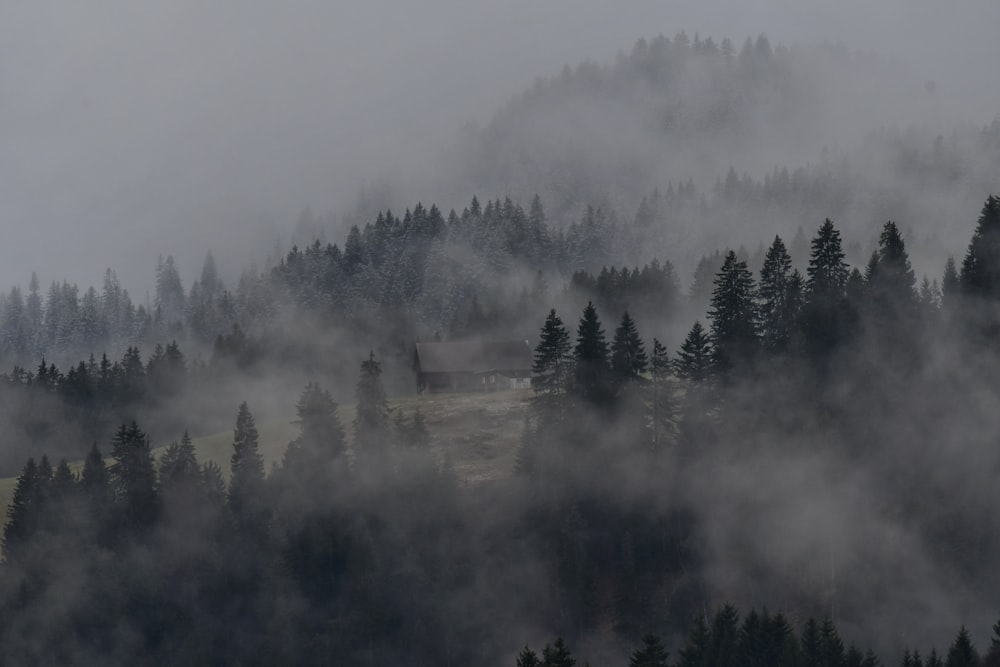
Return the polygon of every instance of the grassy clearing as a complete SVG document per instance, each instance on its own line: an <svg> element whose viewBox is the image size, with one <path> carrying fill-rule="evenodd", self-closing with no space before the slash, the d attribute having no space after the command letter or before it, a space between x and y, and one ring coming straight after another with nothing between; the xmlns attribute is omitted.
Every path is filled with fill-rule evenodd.
<svg viewBox="0 0 1000 667"><path fill-rule="evenodd" d="M504 477L512 472L527 410L531 390L513 390L487 394L431 394L408 396L390 400L393 420L398 410L409 420L418 408L424 416L432 439L432 447L439 457L449 459L460 483L472 483ZM260 449L267 470L283 456L286 446L297 434L297 425L291 420L258 424ZM233 434L231 430L192 439L200 462L215 461L228 479ZM0 478L0 505L3 509L2 522L6 523L6 513L16 485L16 478ZM340 406L338 412L350 442L356 407L352 404ZM153 455L158 459L166 448L166 444L153 448ZM70 462L71 468L78 473L82 470L82 461Z"/></svg>

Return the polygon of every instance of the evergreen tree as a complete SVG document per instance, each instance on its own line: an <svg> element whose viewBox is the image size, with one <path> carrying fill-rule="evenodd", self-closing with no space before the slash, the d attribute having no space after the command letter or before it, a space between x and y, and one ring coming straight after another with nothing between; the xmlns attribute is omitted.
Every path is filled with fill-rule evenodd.
<svg viewBox="0 0 1000 667"><path fill-rule="evenodd" d="M978 667L980 660L979 656L972 642L967 630L963 625L955 639L949 648L945 662L945 667ZM1000 207L1000 201L996 204Z"/></svg>
<svg viewBox="0 0 1000 667"><path fill-rule="evenodd" d="M629 667L668 667L668 653L664 648L658 636L648 634L643 637L643 646L632 653L629 663Z"/></svg>
<svg viewBox="0 0 1000 667"><path fill-rule="evenodd" d="M677 667L704 667L709 665L709 652L710 634L704 617L700 614L694 618L694 625L687 635L685 646L681 650Z"/></svg>
<svg viewBox="0 0 1000 667"><path fill-rule="evenodd" d="M820 628L820 649L822 660L820 664L824 667L844 667L845 657L845 647L831 619L826 618Z"/></svg>
<svg viewBox="0 0 1000 667"><path fill-rule="evenodd" d="M576 662L561 636L558 637L553 645L546 645L543 651L542 663L544 667L574 667Z"/></svg>
<svg viewBox="0 0 1000 667"><path fill-rule="evenodd" d="M29 458L17 479L12 499L6 513L7 521L3 531L3 548L5 556L8 561L15 557L37 530L44 502L44 490L37 466L33 458Z"/></svg>
<svg viewBox="0 0 1000 667"><path fill-rule="evenodd" d="M681 346L673 363L674 372L680 378L694 384L702 384L711 379L713 367L713 351L711 342L701 323L696 321Z"/></svg>
<svg viewBox="0 0 1000 667"><path fill-rule="evenodd" d="M566 401L571 377L570 372L572 362L570 336L553 308L549 313L541 329L539 342L534 351L532 371L532 386L535 396L533 404L541 417L561 423L566 410Z"/></svg>
<svg viewBox="0 0 1000 667"><path fill-rule="evenodd" d="M354 441L357 455L362 458L372 455L380 455L384 453L389 441L389 417L390 411L381 379L381 365L375 360L374 353L370 352L369 358L362 362L360 376L356 387L357 411L354 423L355 435Z"/></svg>
<svg viewBox="0 0 1000 667"><path fill-rule="evenodd" d="M179 443L175 442L168 446L160 461L159 470L159 481L162 492L166 494L175 493L187 494L192 493L201 482L201 469L197 461L195 449L189 434L185 431Z"/></svg>
<svg viewBox="0 0 1000 667"><path fill-rule="evenodd" d="M326 390L312 382L307 384L296 406L300 435L288 445L281 464L281 481L291 493L295 487L311 488L317 491L342 481L347 468L345 453L345 436L337 411L337 405Z"/></svg>
<svg viewBox="0 0 1000 667"><path fill-rule="evenodd" d="M714 347L714 364L717 372L725 374L735 367L744 365L752 359L758 343L756 327L757 319L753 278L744 261L739 260L733 251L728 251L720 272L716 275L708 317L711 322L710 336Z"/></svg>
<svg viewBox="0 0 1000 667"><path fill-rule="evenodd" d="M528 647L526 645L523 650L518 654L517 658L516 667L541 667L542 663L535 652Z"/></svg>
<svg viewBox="0 0 1000 667"><path fill-rule="evenodd" d="M973 237L963 260L959 282L962 294L995 300L1000 298L1000 198L990 195L983 206Z"/></svg>
<svg viewBox="0 0 1000 667"><path fill-rule="evenodd" d="M621 323L617 329L611 347L611 369L616 381L621 385L639 380L647 370L648 360L643 343L638 334L634 321L626 310L622 317Z"/></svg>
<svg viewBox="0 0 1000 667"><path fill-rule="evenodd" d="M594 405L608 407L610 395L610 371L608 363L608 347L603 329L593 304L589 301L577 328L577 339L574 351L575 368L574 375L574 390L577 396Z"/></svg>
<svg viewBox="0 0 1000 667"><path fill-rule="evenodd" d="M955 262L953 257L949 256L946 263L942 279L941 286L943 304L948 307L953 306L961 291L961 286Z"/></svg>
<svg viewBox="0 0 1000 667"><path fill-rule="evenodd" d="M757 290L759 325L762 347L769 352L776 353L784 352L789 348L797 322L800 294L796 293L800 285L795 285L793 281L801 281L801 277L795 278L798 272L793 272L791 259L781 238L776 236L764 259Z"/></svg>
<svg viewBox="0 0 1000 667"><path fill-rule="evenodd" d="M120 425L112 441L112 457L114 461L109 470L111 477L113 496L118 506L122 525L127 531L147 527L153 523L157 510L156 473L148 438L135 422L128 425Z"/></svg>
<svg viewBox="0 0 1000 667"><path fill-rule="evenodd" d="M672 436L676 436L676 406L672 396L673 388L670 381L671 371L671 364L666 348L654 337L652 357L650 361L651 371L650 396L650 423L651 439L654 450L659 448L670 441Z"/></svg>
<svg viewBox="0 0 1000 667"><path fill-rule="evenodd" d="M231 471L228 498L230 507L238 523L244 519L250 519L249 514L255 514L251 510L259 507L264 488L264 463L258 447L258 433L255 422L246 402L242 402L239 407L234 431L233 450L230 461Z"/></svg>
<svg viewBox="0 0 1000 667"><path fill-rule="evenodd" d="M844 318L846 303L846 292L849 273L842 248L840 234L828 218L820 228L811 245L812 249L807 272L806 292L807 296L802 312L802 325L804 337L809 350L817 360L825 359L832 350L841 343L844 336Z"/></svg>
<svg viewBox="0 0 1000 667"><path fill-rule="evenodd" d="M866 277L866 287L872 315L882 328L894 324L909 324L908 318L913 315L916 296L916 281L903 240L895 224L890 221L883 226L878 247L869 266Z"/></svg>
<svg viewBox="0 0 1000 667"><path fill-rule="evenodd" d="M102 455L95 441L85 460L80 482L83 493L91 505L95 516L103 516L110 499L110 475Z"/></svg>

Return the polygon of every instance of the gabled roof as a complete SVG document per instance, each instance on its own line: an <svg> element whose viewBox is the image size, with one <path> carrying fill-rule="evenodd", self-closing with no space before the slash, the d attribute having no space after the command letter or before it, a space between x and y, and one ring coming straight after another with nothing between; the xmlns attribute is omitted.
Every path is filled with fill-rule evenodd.
<svg viewBox="0 0 1000 667"><path fill-rule="evenodd" d="M416 342L416 361L421 372L430 373L481 372L489 370L530 370L532 366L532 351L527 340L510 341Z"/></svg>

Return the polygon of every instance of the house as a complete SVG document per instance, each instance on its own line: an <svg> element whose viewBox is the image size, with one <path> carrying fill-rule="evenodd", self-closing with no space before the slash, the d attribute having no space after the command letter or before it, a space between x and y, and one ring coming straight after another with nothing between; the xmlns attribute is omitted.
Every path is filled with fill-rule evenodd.
<svg viewBox="0 0 1000 667"><path fill-rule="evenodd" d="M528 340L510 341L416 342L413 362L420 392L461 391L494 391L508 389L527 388L531 386L532 351Z"/></svg>

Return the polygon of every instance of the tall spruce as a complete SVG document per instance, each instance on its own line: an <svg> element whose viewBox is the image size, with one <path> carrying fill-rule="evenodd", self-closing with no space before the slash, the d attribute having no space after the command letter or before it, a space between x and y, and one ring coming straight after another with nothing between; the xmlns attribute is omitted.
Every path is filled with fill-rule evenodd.
<svg viewBox="0 0 1000 667"><path fill-rule="evenodd" d="M638 333L634 320L627 311L623 314L621 322L616 330L611 346L611 369L617 384L622 385L639 380L648 369L648 358L645 352L643 342Z"/></svg>
<svg viewBox="0 0 1000 667"><path fill-rule="evenodd" d="M976 228L962 263L960 278L960 285L962 294L994 300L1000 299L1000 197L989 195L983 207Z"/></svg>
<svg viewBox="0 0 1000 667"><path fill-rule="evenodd" d="M542 419L561 422L566 412L566 401L570 387L572 367L571 345L569 335L553 308L549 313L541 329L539 341L534 351L532 371L532 386L535 396L533 404Z"/></svg>
<svg viewBox="0 0 1000 667"><path fill-rule="evenodd" d="M671 441L676 435L676 427L677 411L673 395L673 388L670 380L671 372L671 362L666 348L658 339L654 338L652 355L650 360L651 376L649 391L650 398L649 417L650 438L653 448L657 449Z"/></svg>
<svg viewBox="0 0 1000 667"><path fill-rule="evenodd" d="M865 282L872 315L884 325L896 323L913 315L916 298L916 279L905 248L905 244L895 223L889 221L884 225L880 235L878 247L873 256L873 261L869 263Z"/></svg>
<svg viewBox="0 0 1000 667"><path fill-rule="evenodd" d="M758 344L757 329L757 318L754 281L745 261L739 260L735 252L729 251L718 274L716 274L708 318L711 323L710 334L714 349L714 362L716 371L724 375L736 367L743 366L752 360Z"/></svg>
<svg viewBox="0 0 1000 667"><path fill-rule="evenodd" d="M801 306L801 277L792 267L792 260L780 236L776 236L765 256L757 288L759 331L763 348L770 353L781 353L789 348L797 325L798 311Z"/></svg>
<svg viewBox="0 0 1000 667"><path fill-rule="evenodd" d="M696 321L683 342L673 362L673 368L676 375L680 378L694 384L701 384L711 379L713 372L713 352L712 343L707 333L701 323Z"/></svg>
<svg viewBox="0 0 1000 667"><path fill-rule="evenodd" d="M390 411L381 378L381 366L376 360L373 350L366 361L362 361L360 374L355 393L357 402L356 416L354 422L356 455L361 458L383 452L389 444L390 428Z"/></svg>
<svg viewBox="0 0 1000 667"><path fill-rule="evenodd" d="M574 377L574 389L578 397L594 405L609 406L611 393L610 372L608 357L609 350L604 331L592 302L588 302L578 326L576 344L574 351L575 368Z"/></svg>
<svg viewBox="0 0 1000 667"><path fill-rule="evenodd" d="M109 470L111 476L113 496L118 508L121 525L127 530L141 529L150 526L156 518L158 506L158 499L156 491L156 472L148 437L134 421L127 425L122 424L113 437L111 455L114 461Z"/></svg>
<svg viewBox="0 0 1000 667"><path fill-rule="evenodd" d="M3 531L3 548L5 557L9 561L16 557L35 532L39 524L44 500L44 490L34 458L29 458L18 477L12 499L6 513L7 521Z"/></svg>
<svg viewBox="0 0 1000 667"><path fill-rule="evenodd" d="M660 639L656 635L646 634L642 640L643 644L641 648L635 650L630 657L629 667L667 667L669 654L665 649Z"/></svg>
<svg viewBox="0 0 1000 667"><path fill-rule="evenodd" d="M250 513L253 508L258 507L264 488L264 465L263 458L259 451L259 437L254 418L250 411L246 402L242 402L238 409L233 440L233 452L230 459L231 473L228 500L231 509L239 524L240 518Z"/></svg>
<svg viewBox="0 0 1000 667"><path fill-rule="evenodd" d="M806 345L814 360L822 361L841 343L846 333L845 315L846 307L846 295L849 272L841 242L840 234L828 218L821 226L811 244L811 253L807 271L806 300L802 310L802 330Z"/></svg>

